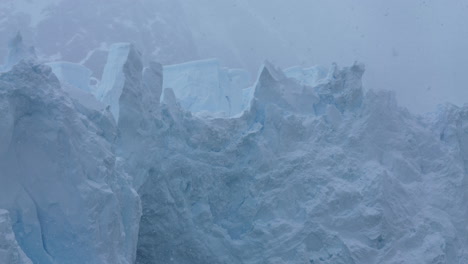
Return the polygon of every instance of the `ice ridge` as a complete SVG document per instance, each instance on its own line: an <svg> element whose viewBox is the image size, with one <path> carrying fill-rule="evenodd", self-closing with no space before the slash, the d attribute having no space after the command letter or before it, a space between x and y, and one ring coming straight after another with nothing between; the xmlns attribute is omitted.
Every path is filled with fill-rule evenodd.
<svg viewBox="0 0 468 264"><path fill-rule="evenodd" d="M73 93L64 83L76 86L88 77L77 73L71 79L37 63L22 61L0 77L0 134L0 192L0 225L9 238L0 237L0 243L8 250L1 257L16 258L18 263L73 263L204 263L343 263L464 263L468 261L467 201L468 165L468 106L459 107L447 105L427 117L416 116L398 106L393 92L364 90L361 81L365 66L357 63L348 67L280 69L266 61L252 87L240 85L243 73L223 69L213 60L169 67L170 75L166 68L155 62L144 65L140 54L131 44L119 43L111 47L103 77L96 90ZM203 115L197 111L225 112L229 104L217 101L228 92L226 82L235 87L237 114ZM85 96L93 93L95 102ZM186 104L190 96L195 104Z"/></svg>

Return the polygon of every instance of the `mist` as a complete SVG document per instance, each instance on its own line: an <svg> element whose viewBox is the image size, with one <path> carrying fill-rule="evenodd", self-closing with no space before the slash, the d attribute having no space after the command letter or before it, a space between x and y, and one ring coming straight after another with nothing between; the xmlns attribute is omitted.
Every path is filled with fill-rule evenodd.
<svg viewBox="0 0 468 264"><path fill-rule="evenodd" d="M468 69L468 53L466 49L468 42L468 1L406 1L402 0L392 1L322 1L318 0L298 1L238 1L185 1L184 6L188 11L189 23L194 26L193 35L202 57L219 57L229 66L245 67L254 72L263 59L267 59L283 67L298 65L328 65L335 62L341 65L348 65L356 61L366 64L366 72L364 76L364 85L366 89L383 89L396 91L400 104L418 113L435 110L435 105L447 102L462 104L468 94L465 73Z"/></svg>
<svg viewBox="0 0 468 264"><path fill-rule="evenodd" d="M323 65L328 66L335 62L342 66L358 61L366 65L366 72L363 78L365 89L382 89L395 91L400 104L414 112L421 113L435 110L437 105L448 102L461 105L468 94L464 73L468 68L468 16L468 2L461 0L442 1L430 0L404 1L296 0L287 2L278 0L266 1L229 0L213 1L204 0L166 1L113 1L112 5L102 1L80 1L80 4L69 1L35 0L4 0L0 13L5 17L0 22L0 54L4 57L8 40L18 31L46 57L82 62L100 76L108 47L113 42L135 42L146 57L155 59L167 65L196 59L219 58L223 66L245 68L251 73L253 82L261 64L266 60L283 68L298 65L304 66Z"/></svg>
<svg viewBox="0 0 468 264"><path fill-rule="evenodd" d="M468 263L468 95L466 75L468 68L468 0L119 0L0 0L0 264L145 264L154 263L195 264L321 264Z"/></svg>

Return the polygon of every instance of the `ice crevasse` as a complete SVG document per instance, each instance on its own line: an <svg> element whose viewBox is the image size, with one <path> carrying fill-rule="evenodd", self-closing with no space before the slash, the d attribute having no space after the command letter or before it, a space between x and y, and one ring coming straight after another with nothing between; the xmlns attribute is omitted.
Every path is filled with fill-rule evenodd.
<svg viewBox="0 0 468 264"><path fill-rule="evenodd" d="M77 86L88 78L84 71L70 79L66 74L53 74L56 70L30 62L22 62L0 76L0 106L2 110L0 137L0 165L2 169L0 193L0 226L7 236L0 238L1 256L16 259L21 263L227 263L468 263L468 195L466 191L468 156L468 107L444 105L431 115L416 116L398 106L392 92L363 90L361 80L365 68L359 64L344 68L292 68L283 71L265 62L253 87L235 78L244 78L242 73L220 68L218 62L211 60L167 67L154 62L143 66L140 54L129 43L112 45L101 82L87 91ZM219 102L229 92L239 113L219 115L219 111L229 111L228 101ZM200 110L214 114L196 114Z"/></svg>

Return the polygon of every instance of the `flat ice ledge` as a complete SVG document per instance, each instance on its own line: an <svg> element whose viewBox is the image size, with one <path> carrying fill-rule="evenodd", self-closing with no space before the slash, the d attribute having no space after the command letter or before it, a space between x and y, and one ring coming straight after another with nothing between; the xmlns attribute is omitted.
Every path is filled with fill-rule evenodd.
<svg viewBox="0 0 468 264"><path fill-rule="evenodd" d="M173 65L164 66L163 89L167 88L171 88L183 108L195 113L200 112L208 113L212 115L233 116L242 112L243 108L243 89L249 86L250 77L247 71L239 69L230 69L221 67L220 62L216 59L202 60Z"/></svg>
<svg viewBox="0 0 468 264"><path fill-rule="evenodd" d="M50 66L54 74L55 74L62 84L69 85L82 90L89 92L91 92L90 82L91 78L92 72L91 70L84 66L79 64L62 61L58 61L56 62L46 63L46 65Z"/></svg>

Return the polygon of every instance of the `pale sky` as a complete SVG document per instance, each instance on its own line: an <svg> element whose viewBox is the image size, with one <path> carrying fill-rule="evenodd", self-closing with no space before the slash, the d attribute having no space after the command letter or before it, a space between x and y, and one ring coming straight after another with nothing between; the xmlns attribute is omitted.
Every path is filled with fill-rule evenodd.
<svg viewBox="0 0 468 264"><path fill-rule="evenodd" d="M356 60L366 64L364 83L366 89L390 89L396 91L400 105L406 106L414 112L434 111L436 104L448 101L458 104L468 103L468 87L466 79L468 68L468 0L395 0L391 1L377 0L241 0L233 1L187 0L182 2L186 8L191 26L195 28L193 32L195 40L200 46L200 57L220 57L227 66L247 67L254 72L265 58L283 67L299 64L304 66L317 64L328 65L334 61L343 66L350 65Z"/></svg>

